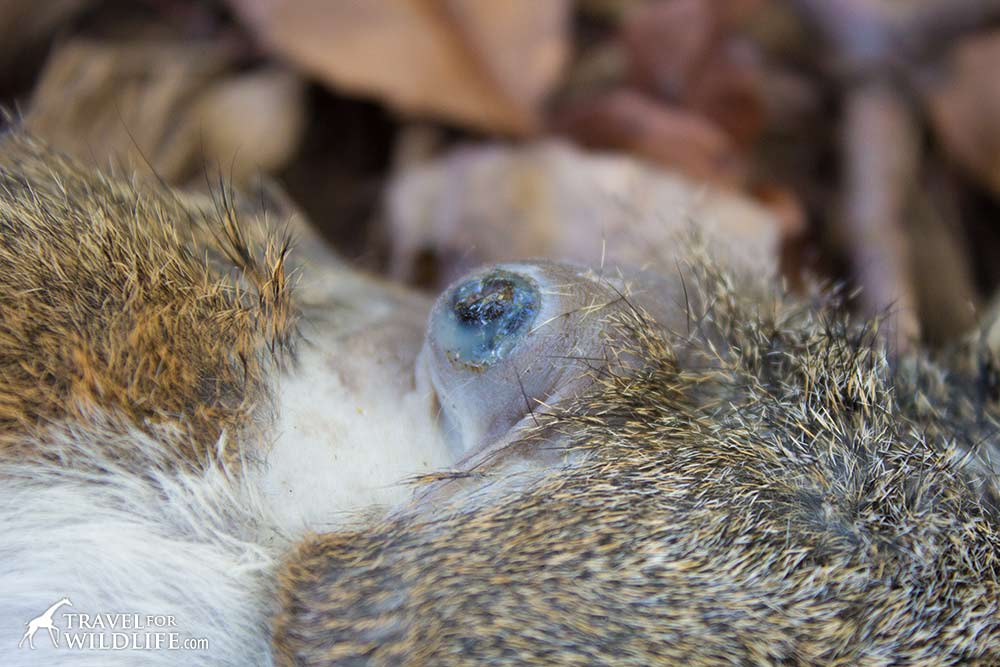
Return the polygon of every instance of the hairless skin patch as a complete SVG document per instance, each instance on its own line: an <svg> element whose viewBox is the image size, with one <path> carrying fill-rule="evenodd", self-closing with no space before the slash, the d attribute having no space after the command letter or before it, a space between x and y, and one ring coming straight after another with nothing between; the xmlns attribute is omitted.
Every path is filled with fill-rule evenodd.
<svg viewBox="0 0 1000 667"><path fill-rule="evenodd" d="M535 282L528 277L499 269L495 269L465 281L453 289L448 307L433 324L434 332L451 363L473 370L483 370L504 357L530 327L539 310L540 294Z"/></svg>

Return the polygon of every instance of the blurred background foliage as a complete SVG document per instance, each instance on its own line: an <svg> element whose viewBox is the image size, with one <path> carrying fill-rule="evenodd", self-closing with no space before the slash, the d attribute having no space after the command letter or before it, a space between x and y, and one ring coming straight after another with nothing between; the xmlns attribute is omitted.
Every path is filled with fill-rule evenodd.
<svg viewBox="0 0 1000 667"><path fill-rule="evenodd" d="M555 255L595 263L606 257L632 263L651 262L678 220L707 221L746 253L767 257L793 289L803 289L813 275L856 287L853 305L865 314L885 314L899 339L946 343L964 334L991 304L1000 272L1000 0L46 0L6 0L0 7L0 102L14 121L90 163L150 171L172 184L205 189L216 172L245 190L276 183L292 207L314 222L341 254L363 267L432 290L476 263L519 256Z"/></svg>

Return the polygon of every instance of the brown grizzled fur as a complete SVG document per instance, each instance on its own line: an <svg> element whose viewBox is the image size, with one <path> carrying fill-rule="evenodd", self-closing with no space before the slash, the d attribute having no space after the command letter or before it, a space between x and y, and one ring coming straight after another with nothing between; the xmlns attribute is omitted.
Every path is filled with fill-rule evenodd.
<svg viewBox="0 0 1000 667"><path fill-rule="evenodd" d="M995 506L996 476L980 460L992 451L979 443L995 440L996 413L974 389L976 379L952 375L916 357L890 365L871 326L852 326L823 303L810 307L737 287L722 273L695 265L686 280L706 312L690 314L690 330L668 333L637 310L609 316L619 362L595 372L594 391L543 416L522 440L588 453L522 492L489 494L489 475L479 492L435 508L419 507L360 533L316 536L299 545L280 576L282 612L276 623L275 642L280 665L735 665L1000 665L1000 519Z"/></svg>
<svg viewBox="0 0 1000 667"><path fill-rule="evenodd" d="M47 427L62 422L86 425L97 414L113 416L119 430L134 428L178 435L179 457L190 462L214 453L219 434L239 435L266 397L270 359L289 341L294 324L285 265L285 246L266 239L252 242L238 224L230 198L219 194L219 203L183 201L168 189L111 179L49 150L16 133L0 137L0 321L0 455L37 455Z"/></svg>
<svg viewBox="0 0 1000 667"><path fill-rule="evenodd" d="M290 553L278 578L280 611L273 623L274 658L280 665L769 665L1000 665L1000 516L997 511L995 365L989 356L956 372L916 356L889 362L870 325L851 325L824 302L807 305L735 282L703 261L693 261L685 279L691 306L686 330L669 331L637 309L617 309L607 315L608 364L594 368L592 388L575 399L540 411L515 444L520 452L539 451L535 475L519 487L495 483L525 471L502 462L464 475L460 493L449 494L458 482L438 482L410 507L361 531L308 537ZM202 462L265 417L270 383L296 332L285 245L241 229L229 196L206 202L179 199L166 189L111 180L13 134L0 148L0 457L72 456L72 448L46 450L46 430L64 424L107 431L109 414L121 433L139 430L170 441L176 462ZM552 449L560 447L572 455L552 466ZM250 597L255 610L270 608L271 598ZM151 567L143 561L122 566L127 573Z"/></svg>

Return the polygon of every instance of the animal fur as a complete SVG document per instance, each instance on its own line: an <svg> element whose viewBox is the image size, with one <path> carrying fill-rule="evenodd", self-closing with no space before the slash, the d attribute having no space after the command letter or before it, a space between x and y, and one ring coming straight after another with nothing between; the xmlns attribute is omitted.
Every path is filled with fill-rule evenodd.
<svg viewBox="0 0 1000 667"><path fill-rule="evenodd" d="M982 462L994 454L996 411L970 391L974 378L951 375L920 358L891 365L872 325L853 325L828 310L736 287L725 274L693 265L687 279L706 309L690 313L690 332L668 332L636 310L609 316L616 361L594 373L594 389L578 400L552 409L523 437L520 447L590 453L583 461L556 470L523 492L491 491L491 479L509 474L504 468L481 470L477 498L435 503L355 534L318 535L300 544L280 575L281 605L275 635L280 665L650 665L654 664L911 665L993 665L1000 661L1000 555L995 472Z"/></svg>
<svg viewBox="0 0 1000 667"><path fill-rule="evenodd" d="M273 434L273 388L295 339L296 298L288 286L286 253L270 232L250 234L237 222L232 205L206 206L153 186L98 175L19 136L7 136L0 157L0 664L135 665L350 665L611 664L987 665L1000 663L1000 538L994 453L996 408L983 380L996 373L991 360L950 369L918 356L890 362L870 325L848 323L824 302L806 304L746 285L696 257L684 273L691 306L685 328L671 332L637 308L607 310L608 363L594 369L590 391L542 411L516 439L521 465L537 464L521 485L499 483L519 473L507 458L433 485L422 500L360 530L304 537L287 530L257 484L261 458ZM16 649L27 621L66 594L92 611L174 614L188 635L209 638L210 651L72 651ZM553 446L573 454L552 465Z"/></svg>
<svg viewBox="0 0 1000 667"><path fill-rule="evenodd" d="M295 316L285 263L286 245L271 233L258 233L238 223L232 202L220 193L216 204L181 197L162 187L104 176L15 133L0 143L0 532L0 664L7 665L96 665L270 665L268 634L273 600L273 570L285 540L246 474L249 459L258 459L269 441L274 377L294 342ZM65 594L74 599L76 612L174 614L184 635L209 639L209 651L55 651L44 638L35 652L15 647L27 621Z"/></svg>
<svg viewBox="0 0 1000 667"><path fill-rule="evenodd" d="M172 191L97 175L22 136L8 135L0 153L0 266L4 267L0 307L0 449L20 458L24 448L38 450L48 426L70 420L83 424L94 409L113 414L132 427L148 431L169 427L184 435L176 440L186 461L201 461L224 432L244 431L266 394L271 363L291 339L294 321L284 261L287 248L268 238L258 247L249 240L228 200L212 208L182 201Z"/></svg>

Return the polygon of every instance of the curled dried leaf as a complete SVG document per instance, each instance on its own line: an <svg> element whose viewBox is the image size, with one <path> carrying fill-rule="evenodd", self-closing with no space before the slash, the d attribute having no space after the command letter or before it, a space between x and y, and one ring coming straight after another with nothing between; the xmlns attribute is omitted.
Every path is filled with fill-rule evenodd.
<svg viewBox="0 0 1000 667"><path fill-rule="evenodd" d="M558 78L567 55L568 0L484 2L473 0L367 0L363 2L330 2L326 0L228 0L234 9L274 52L341 90L375 96L406 113L429 115L487 130L524 134L539 128L541 103Z"/></svg>

